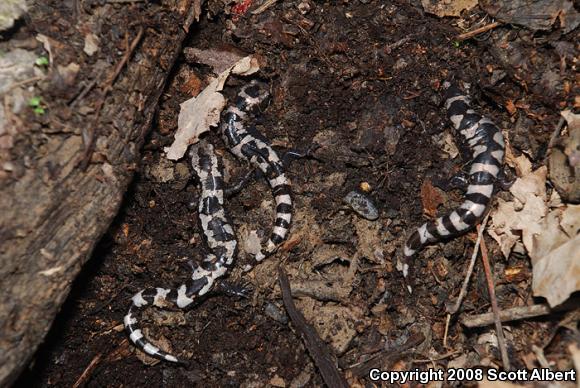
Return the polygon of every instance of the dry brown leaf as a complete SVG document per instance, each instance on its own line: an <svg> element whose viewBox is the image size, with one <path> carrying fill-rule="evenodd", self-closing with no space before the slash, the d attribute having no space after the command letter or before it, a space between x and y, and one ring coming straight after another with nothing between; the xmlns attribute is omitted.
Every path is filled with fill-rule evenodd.
<svg viewBox="0 0 580 388"><path fill-rule="evenodd" d="M491 226L487 232L499 243L503 256L507 258L521 234L524 246L529 253L533 251L534 236L543 231L542 221L548 212L545 187L547 171L545 165L533 172L516 180L509 191L516 197L514 201L506 202L498 197L498 206L491 216Z"/></svg>
<svg viewBox="0 0 580 388"><path fill-rule="evenodd" d="M508 202L498 199L498 210L492 214L492 225L489 229L489 234L499 243L503 254L507 258L520 233L525 247L532 261L533 271L533 295L546 297L551 307L561 304L574 292L580 289L580 227L580 206L558 207L549 212L546 188L547 167L543 166L515 181L510 190L514 197L514 201Z"/></svg>
<svg viewBox="0 0 580 388"><path fill-rule="evenodd" d="M455 143L454 137L450 131L446 131L438 136L434 136L434 139L439 147L452 159L456 158L459 154L459 151Z"/></svg>
<svg viewBox="0 0 580 388"><path fill-rule="evenodd" d="M580 128L580 114L575 114L571 111L569 110L565 110L561 112L561 116L565 119L569 127L576 128Z"/></svg>
<svg viewBox="0 0 580 388"><path fill-rule="evenodd" d="M538 197L546 201L546 190L545 186L547 177L547 167L543 166L533 172L516 180L509 190L520 203L525 204L531 197Z"/></svg>
<svg viewBox="0 0 580 388"><path fill-rule="evenodd" d="M571 238L575 237L580 231L580 205L568 205L566 209L562 213L560 225L564 232Z"/></svg>
<svg viewBox="0 0 580 388"><path fill-rule="evenodd" d="M84 47L83 49L84 53L91 57L93 55L98 51L99 47L100 41L99 37L92 33L89 33L85 35L84 43Z"/></svg>
<svg viewBox="0 0 580 388"><path fill-rule="evenodd" d="M424 213L430 217L435 217L436 215L438 206L442 204L444 200L440 193L438 189L433 186L430 180L425 180L421 187L421 199L423 207Z"/></svg>
<svg viewBox="0 0 580 388"><path fill-rule="evenodd" d="M446 131L444 138L444 142L443 151L447 153L451 158L452 159L456 158L459 154L459 151L454 141L454 137L451 133Z"/></svg>
<svg viewBox="0 0 580 388"><path fill-rule="evenodd" d="M247 76L255 73L259 71L260 67L258 58L254 55L250 55L245 57L241 59L233 65L231 72L236 75Z"/></svg>
<svg viewBox="0 0 580 388"><path fill-rule="evenodd" d="M460 16L461 12L465 10L469 10L473 8L478 4L478 0L422 0L421 3L425 11L429 13L434 14L439 17L452 16Z"/></svg>
<svg viewBox="0 0 580 388"><path fill-rule="evenodd" d="M509 99L508 98L505 105L506 109L510 115L514 115L517 111L517 109L515 105L513 100Z"/></svg>
<svg viewBox="0 0 580 388"><path fill-rule="evenodd" d="M258 235L256 230L248 230L245 224L239 227L238 234L242 242L241 247L244 252L249 255L253 257L260 253L262 246L261 239Z"/></svg>
<svg viewBox="0 0 580 388"><path fill-rule="evenodd" d="M283 388L287 387L286 386L285 380L279 376L277 375L276 375L270 379L269 384L274 387Z"/></svg>
<svg viewBox="0 0 580 388"><path fill-rule="evenodd" d="M164 148L168 159L175 160L182 158L186 151L188 146L195 143L199 140L199 136L218 124L220 120L220 115L226 103L225 98L220 92L223 88L225 82L230 73L241 75L249 75L254 73L259 70L258 61L252 56L248 56L237 61L220 74L217 78L213 79L210 83L199 95L184 102L180 106L180 111L178 119L178 128L175 134L175 139L171 146Z"/></svg>
<svg viewBox="0 0 580 388"><path fill-rule="evenodd" d="M563 302L574 292L580 290L580 234L574 238L569 240L552 251L546 256L537 262L533 268L533 292L535 296L541 296L545 297L551 307L557 306Z"/></svg>
<svg viewBox="0 0 580 388"><path fill-rule="evenodd" d="M553 141L553 145L550 151L549 159L550 179L561 196L567 202L580 203L580 114L575 114L570 111L566 110L561 112L562 117L566 120L567 124L568 133L561 136Z"/></svg>
<svg viewBox="0 0 580 388"><path fill-rule="evenodd" d="M175 139L171 146L164 149L167 154L167 158L171 160L179 160L185 153L188 146L197 142L200 135L208 131L212 127L218 125L221 112L225 106L226 102L225 98L220 92L230 72L228 69L210 83L198 96L183 102L180 106L180 111L178 119L178 128L175 134Z"/></svg>
<svg viewBox="0 0 580 388"><path fill-rule="evenodd" d="M506 147L505 161L507 165L515 169L517 177L522 177L528 175L532 170L532 165L528 158L523 154L517 157L515 156L511 145L507 142Z"/></svg>
<svg viewBox="0 0 580 388"><path fill-rule="evenodd" d="M570 239L570 238L560 227L560 219L562 215L560 209L556 209L548 214L542 221L540 224L539 232L532 237L532 249L528 251L532 261L532 265L534 265L541 259L548 255L552 251Z"/></svg>
<svg viewBox="0 0 580 388"><path fill-rule="evenodd" d="M514 208L514 202L507 202L500 198L497 199L498 204L497 209L491 214L491 225L488 229L488 233L499 245L503 255L507 260L514 246L519 239L519 236L515 232L511 221L516 219L517 214Z"/></svg>

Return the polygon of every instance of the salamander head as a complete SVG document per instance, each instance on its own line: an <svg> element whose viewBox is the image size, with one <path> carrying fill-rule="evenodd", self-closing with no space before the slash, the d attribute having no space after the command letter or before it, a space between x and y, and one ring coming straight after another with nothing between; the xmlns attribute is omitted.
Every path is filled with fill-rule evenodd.
<svg viewBox="0 0 580 388"><path fill-rule="evenodd" d="M256 80L252 80L249 84L243 87L236 98L235 104L240 110L248 112L257 109L261 108L266 103L270 96L268 86L264 83Z"/></svg>

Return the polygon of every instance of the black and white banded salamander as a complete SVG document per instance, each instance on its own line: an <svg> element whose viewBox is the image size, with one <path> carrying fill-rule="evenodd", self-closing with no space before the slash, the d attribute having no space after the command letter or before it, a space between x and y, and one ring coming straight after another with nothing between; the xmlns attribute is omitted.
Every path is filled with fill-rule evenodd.
<svg viewBox="0 0 580 388"><path fill-rule="evenodd" d="M456 209L450 213L433 221L426 222L409 236L404 247L404 257L409 259L425 246L443 239L448 239L456 236L472 228L483 215L490 202L494 189L494 185L503 166L505 143L501 130L489 119L477 113L470 108L470 98L457 87L446 82L443 86L446 90L445 92L447 115L457 131L463 136L471 152L472 159L469 174L469 182L464 202ZM407 277L408 269L408 263L404 263L403 274Z"/></svg>
<svg viewBox="0 0 580 388"><path fill-rule="evenodd" d="M163 308L170 307L185 308L192 304L195 300L209 292L214 286L216 279L224 275L233 262L237 244L232 226L228 221L223 207L224 195L224 182L220 163L211 144L203 141L191 147L189 154L193 169L199 180L201 188L201 195L198 208L199 218L205 239L211 251L202 262L200 266L195 267L190 279L177 288L170 289L162 288L149 288L141 291L132 297L132 304L127 314L124 318L124 325L132 342L146 353L157 358L173 362L180 362L176 357L161 350L148 341L137 326L137 320L132 313L136 310L151 305Z"/></svg>
<svg viewBox="0 0 580 388"><path fill-rule="evenodd" d="M160 359L173 362L181 362L176 357L161 350L148 341L137 327L137 319L133 315L133 311L148 306L185 308L210 291L218 278L223 277L233 263L236 251L237 243L233 229L227 219L224 208L224 182L221 164L217 157L211 144L203 141L192 146L189 153L193 169L200 183L201 191L198 213L205 239L211 251L202 262L201 266L195 267L191 277L186 283L175 289L151 288L140 291L132 299L132 305L124 319L124 324L131 341L146 353ZM276 203L276 219L274 229L266 245L256 256L256 260L260 261L274 252L287 235L291 220L292 205L290 183L285 174L283 164L277 154L263 137L254 129L244 127L251 111L267 98L268 94L259 82L254 81L241 89L234 103L222 115L223 123L221 127L222 135L231 152L239 158L247 159L264 173L274 194Z"/></svg>
<svg viewBox="0 0 580 388"><path fill-rule="evenodd" d="M222 117L221 134L230 151L239 158L248 160L254 165L260 169L268 181L275 199L276 207L276 215L274 227L269 239L264 247L256 254L255 259L259 262L276 251L277 247L284 241L287 236L292 217L292 204L290 182L285 174L283 162L264 137L253 127L244 127L250 112L258 107L268 98L269 94L264 84L255 80L241 89L233 104L229 106Z"/></svg>

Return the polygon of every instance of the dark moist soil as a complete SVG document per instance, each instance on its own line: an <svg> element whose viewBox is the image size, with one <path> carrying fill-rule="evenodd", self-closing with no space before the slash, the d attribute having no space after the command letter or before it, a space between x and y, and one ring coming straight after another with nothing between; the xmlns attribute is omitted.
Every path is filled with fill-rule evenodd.
<svg viewBox="0 0 580 388"><path fill-rule="evenodd" d="M515 151L527 153L537 166L542 164L547 142L559 119L559 110L571 104L573 95L562 84L575 81L570 67L561 69L561 59L552 47L558 42L573 42L577 35L541 34L505 27L463 43L456 43L457 23L469 30L486 14L477 8L459 19L439 18L423 13L421 6L404 1L308 3L310 10L302 16L296 0L277 3L261 14L233 17L221 3L207 3L212 18L203 17L187 41L188 47L237 49L260 55L263 66L258 76L270 84L273 100L260 116L258 127L281 152L292 148L303 150L318 142L317 159L300 159L292 164L287 175L292 179L297 208L308 202L312 212L310 220L322 230L321 242L355 253L361 237L354 232L357 218L342 202L342 197L365 181L373 188L369 195L379 209L383 264L377 265L376 258L361 258L350 297L340 305L362 310L354 338L338 360L343 371L382 349L392 350L420 331L427 339L421 350L379 362L381 368L425 368L429 349L437 351L439 368L460 357L470 356L468 364L501 364L498 349L477 344L478 337L490 329L465 331L458 322L451 322L447 348L443 347L446 304L456 299L475 237L472 233L426 250L413 265L413 294L408 294L394 257L411 228L424 221L420 187L427 179L448 178L461 167L461 161L447 159L437 138L450 127L443 110L440 89L443 80L458 79L469 82L478 108L505 129ZM175 286L186 279L191 270L187 260L198 260L204 255L196 213L197 191L186 162L175 164L164 161L163 147L172 143L180 104L206 84L209 67L186 63L183 58L173 70L172 80L164 94L155 124L143 151L142 163L116 220L88 263L34 361L15 386L70 386L80 379L89 386L190 386L196 383L214 386L255 386L289 384L300 376L309 387L323 384L298 335L286 324L273 319L265 311L265 306L281 306L275 265L265 263L260 276L233 271L231 282L249 284L253 290L247 299L217 296L184 313L159 314L145 313L149 336L167 350L190 361L186 368L137 357L121 328L132 294L149 286ZM488 239L500 307L507 308L531 300L531 276L528 258L513 255L505 262L493 240ZM511 325L509 342L512 365L518 368L529 367L532 345L543 347L557 330L558 315ZM257 180L226 204L235 226L267 230L272 213L261 208L262 201L272 198L263 180ZM270 263L286 261L292 278L299 267L312 270L310 245L299 241L267 259ZM462 309L474 313L488 311L489 303L483 274L479 264ZM231 157L217 137L209 135L226 161L230 183L240 178L249 168ZM519 58L531 58L524 79L517 65L495 53L504 41L517 47ZM561 331L544 351L549 361L561 362L567 342L566 331ZM447 190L440 214L461 202L461 192ZM541 86L546 68L559 75L546 86ZM117 5L118 20L121 25L131 10ZM520 278L506 278L505 268L521 268ZM370 381L352 370L348 374L351 383ZM506 107L510 100L523 103L512 116ZM244 81L233 77L228 83L228 94ZM171 172L174 176L164 183L160 170ZM250 262L240 254L237 267Z"/></svg>

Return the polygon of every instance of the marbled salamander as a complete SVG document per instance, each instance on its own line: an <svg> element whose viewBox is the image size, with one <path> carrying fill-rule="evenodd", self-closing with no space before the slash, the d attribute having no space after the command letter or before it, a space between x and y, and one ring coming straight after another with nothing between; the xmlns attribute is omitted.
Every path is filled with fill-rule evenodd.
<svg viewBox="0 0 580 388"><path fill-rule="evenodd" d="M283 162L267 141L254 127L246 128L245 126L250 112L259 106L269 95L264 85L255 80L242 88L235 100L234 104L230 105L222 116L221 135L232 153L239 158L247 160L260 169L268 181L276 202L276 217L274 227L267 243L254 258L259 262L276 251L277 247L285 240L291 223L292 215L292 205L290 181L285 174Z"/></svg>
<svg viewBox="0 0 580 388"><path fill-rule="evenodd" d="M490 202L494 189L494 184L503 165L505 146L504 140L501 130L489 119L480 115L470 108L470 98L453 85L445 82L446 96L445 106L447 110L447 115L457 131L463 136L471 152L472 159L469 174L469 183L464 201L458 208L447 215L425 223L410 235L404 247L404 256L409 259L425 246L443 239L448 239L456 236L473 227L482 216ZM405 263L402 273L407 276L409 264Z"/></svg>
<svg viewBox="0 0 580 388"><path fill-rule="evenodd" d="M226 216L223 205L224 201L224 181L220 162L214 152L213 145L203 141L191 147L189 154L193 169L199 180L201 188L201 195L198 208L199 218L205 239L211 251L202 262L200 266L195 267L190 279L184 284L175 289L157 288L149 288L141 291L132 297L132 305L124 319L124 325L132 342L146 353L157 358L173 362L180 362L176 357L163 351L151 344L137 327L137 318L133 315L134 311L148 306L185 308L212 289L217 278L222 277L233 263L237 243L233 229Z"/></svg>
<svg viewBox="0 0 580 388"><path fill-rule="evenodd" d="M181 362L176 357L161 350L148 341L137 327L137 321L132 312L152 304L158 307L169 307L185 308L212 289L217 279L225 274L233 262L237 244L232 226L228 223L223 206L224 196L224 182L221 165L210 143L202 142L191 147L190 156L193 168L201 184L201 195L199 205L199 218L207 244L211 250L200 266L194 268L192 276L186 283L175 289L151 288L140 291L132 299L132 305L124 319L124 325L132 342L146 353L157 358L173 362ZM244 128L250 112L268 98L266 90L259 82L254 81L242 88L235 101L222 115L221 133L231 152L238 157L247 160L259 168L266 177L274 195L276 204L276 219L274 228L268 241L256 256L258 262L275 252L280 243L286 239L291 221L292 205L290 183L285 175L283 163L264 137L259 134L255 128Z"/></svg>

